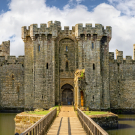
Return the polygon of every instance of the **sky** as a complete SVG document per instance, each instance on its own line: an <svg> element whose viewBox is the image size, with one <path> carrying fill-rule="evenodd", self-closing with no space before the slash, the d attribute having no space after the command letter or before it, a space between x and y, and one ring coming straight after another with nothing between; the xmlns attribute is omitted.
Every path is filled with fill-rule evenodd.
<svg viewBox="0 0 135 135"><path fill-rule="evenodd" d="M66 26L70 26L70 30L74 25L82 22L84 27L86 23L92 23L94 28L96 22L97 23L102 24L105 29L107 25L112 27L112 38L109 45L109 51L114 53L117 48L119 51L123 51L124 56L133 56L133 44L135 44L135 0L0 0L0 45L4 41L10 40L10 55L16 55L14 56L24 55L24 44L21 38L21 26L27 26L37 23L39 27L41 23L46 23L49 21L61 21L62 29Z"/></svg>

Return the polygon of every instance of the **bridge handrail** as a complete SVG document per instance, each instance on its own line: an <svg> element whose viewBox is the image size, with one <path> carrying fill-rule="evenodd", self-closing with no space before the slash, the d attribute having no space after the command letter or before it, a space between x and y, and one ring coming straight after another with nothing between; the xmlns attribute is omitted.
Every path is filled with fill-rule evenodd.
<svg viewBox="0 0 135 135"><path fill-rule="evenodd" d="M56 108L50 112L41 119L38 121L33 125L27 129L22 133L19 135L38 135L36 134L40 135L44 135L47 131L50 125L57 115L57 108Z"/></svg>
<svg viewBox="0 0 135 135"><path fill-rule="evenodd" d="M85 114L84 115L84 111L83 113L78 107L77 109L77 113L80 121L84 129L87 133L89 135L108 135L108 133L97 124L89 117Z"/></svg>

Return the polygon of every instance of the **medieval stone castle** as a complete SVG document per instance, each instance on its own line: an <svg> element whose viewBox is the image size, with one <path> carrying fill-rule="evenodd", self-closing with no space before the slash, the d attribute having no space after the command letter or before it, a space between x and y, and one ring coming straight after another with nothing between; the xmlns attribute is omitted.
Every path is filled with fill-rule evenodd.
<svg viewBox="0 0 135 135"><path fill-rule="evenodd" d="M112 109L135 109L135 45L134 48L134 54L133 61L131 56L126 56L126 59L123 58L123 52L116 50L116 59L114 59L114 53L109 51L109 45L112 35L112 29L109 25L105 28L100 24L95 24L95 27L88 23L83 28L83 24L76 24L70 31L68 26L65 26L63 31L61 28L61 23L58 21L53 22L49 20L48 24L41 24L39 29L36 24L30 25L27 30L26 26L22 27L22 38L24 42L25 56L20 56L17 58L14 56L10 56L10 41L3 42L0 46L0 109L25 109L44 108L46 109L58 104L61 102L66 105L71 105L72 101L76 106L83 106L88 107L91 109L98 110L111 108Z"/></svg>

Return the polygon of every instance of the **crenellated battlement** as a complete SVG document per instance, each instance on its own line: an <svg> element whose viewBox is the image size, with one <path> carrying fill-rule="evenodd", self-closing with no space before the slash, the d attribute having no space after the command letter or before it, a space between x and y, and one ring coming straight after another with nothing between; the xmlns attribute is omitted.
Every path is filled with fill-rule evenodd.
<svg viewBox="0 0 135 135"><path fill-rule="evenodd" d="M26 37L29 36L33 39L31 40L34 40L36 35L37 35L41 36L42 34L46 35L46 38L49 33L50 35L51 33L52 37L57 37L58 33L59 30L60 32L61 28L61 23L59 21L55 21L54 23L51 21L48 22L48 26L47 28L47 24L40 24L40 28L39 29L37 24L31 24L28 28L27 30L26 26L23 26L22 29L22 37L23 41L26 41Z"/></svg>
<svg viewBox="0 0 135 135"><path fill-rule="evenodd" d="M22 56L17 56L19 57L13 56L9 56L8 55L7 60L5 56L0 56L0 66L12 64L23 64L24 66L24 58L26 57Z"/></svg>
<svg viewBox="0 0 135 135"><path fill-rule="evenodd" d="M51 21L48 22L48 26L47 28L47 24L40 24L40 28L39 29L37 24L31 24L28 28L27 30L26 26L23 26L22 29L22 38L24 42L26 41L26 37L29 36L33 39L31 40L35 40L36 35L40 36L41 38L42 34L46 36L46 38L48 34L51 34L53 38L56 38L60 33L68 35L72 34L73 35L77 38L79 38L83 35L85 36L83 37L90 37L88 36L92 37L96 35L99 40L104 36L106 36L110 38L111 40L112 34L112 27L108 26L107 25L106 29L103 28L105 27L100 24L95 24L95 28L94 26L93 28L91 23L86 23L85 27L84 28L82 23L77 24L74 26L72 26L72 30L69 30L69 26L64 26L64 30L61 29L61 22L57 21L54 22L54 23ZM88 38L84 38L86 39Z"/></svg>
<svg viewBox="0 0 135 135"><path fill-rule="evenodd" d="M112 34L112 27L108 26L107 25L105 30L104 27L104 26L100 24L95 24L95 28L94 26L93 28L91 23L86 23L85 27L84 28L82 23L79 24L76 24L75 27L75 35L76 37L80 37L80 35L84 34L86 38L88 35L89 35L93 37L94 35L98 35L97 36L99 39L100 40L102 36L106 36L110 38L111 40Z"/></svg>
<svg viewBox="0 0 135 135"><path fill-rule="evenodd" d="M120 63L118 64L124 63L135 64L135 62L133 58L132 60L132 56L126 56L126 58L123 58L123 51L120 51L116 49L116 59L114 59L114 52L109 52L109 59L111 63Z"/></svg>

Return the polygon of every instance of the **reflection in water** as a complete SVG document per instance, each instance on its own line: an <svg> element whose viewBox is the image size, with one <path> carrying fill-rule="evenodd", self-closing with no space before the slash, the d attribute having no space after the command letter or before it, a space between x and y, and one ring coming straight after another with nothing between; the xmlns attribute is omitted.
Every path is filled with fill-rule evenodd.
<svg viewBox="0 0 135 135"><path fill-rule="evenodd" d="M110 134L108 135L135 135L135 115L119 115L119 122L118 129L109 130L105 130Z"/></svg>
<svg viewBox="0 0 135 135"><path fill-rule="evenodd" d="M16 113L0 113L0 135L14 135L15 133L14 134L15 130L15 124L14 120Z"/></svg>

